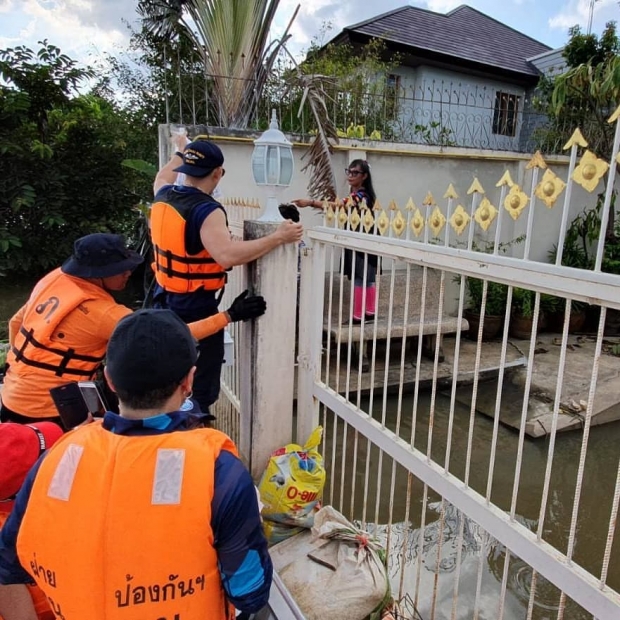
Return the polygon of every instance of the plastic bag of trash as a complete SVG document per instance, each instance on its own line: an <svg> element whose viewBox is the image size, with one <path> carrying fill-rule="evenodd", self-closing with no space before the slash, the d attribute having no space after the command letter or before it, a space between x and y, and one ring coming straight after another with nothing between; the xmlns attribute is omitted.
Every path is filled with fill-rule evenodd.
<svg viewBox="0 0 620 620"><path fill-rule="evenodd" d="M325 506L316 514L311 532L306 532L285 541L271 549L274 567L307 620L321 620L332 617L341 620L359 620L380 618L382 610L391 602L390 584L385 563L385 553L380 544L367 533L357 528L331 506Z"/></svg>
<svg viewBox="0 0 620 620"><path fill-rule="evenodd" d="M322 427L316 427L303 447L296 444L289 444L273 452L259 484L259 492L264 506L262 512L264 520L297 528L301 527L308 528L312 526L314 515L320 506L325 479L325 471L322 458L317 449L322 437ZM286 528L278 528L277 536L280 541L288 534ZM269 537L270 529L265 523L266 534L271 543L276 542ZM289 536L299 530L291 529Z"/></svg>

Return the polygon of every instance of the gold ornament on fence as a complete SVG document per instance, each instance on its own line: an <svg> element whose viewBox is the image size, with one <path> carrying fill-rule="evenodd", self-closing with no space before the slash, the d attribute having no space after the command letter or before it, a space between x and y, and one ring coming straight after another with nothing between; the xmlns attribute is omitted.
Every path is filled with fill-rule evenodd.
<svg viewBox="0 0 620 620"><path fill-rule="evenodd" d="M620 117L620 104L615 110L608 120L608 124L609 122L611 124L617 121Z"/></svg>
<svg viewBox="0 0 620 620"><path fill-rule="evenodd" d="M416 209L411 220L411 228L417 238L423 232L424 227L424 218L421 213L419 209Z"/></svg>
<svg viewBox="0 0 620 620"><path fill-rule="evenodd" d="M351 213L349 219L350 229L356 232L361 222L361 218L357 209L353 209Z"/></svg>
<svg viewBox="0 0 620 620"><path fill-rule="evenodd" d="M606 173L609 168L609 164L596 156L595 154L588 150L586 150L581 159L579 164L573 172L572 178L588 192L592 192L597 186L602 176Z"/></svg>
<svg viewBox="0 0 620 620"><path fill-rule="evenodd" d="M428 224L435 237L439 236L441 231L445 225L446 221L445 217L437 205L435 207L429 218Z"/></svg>
<svg viewBox="0 0 620 620"><path fill-rule="evenodd" d="M390 222L389 218L384 210L382 210L379 216L376 221L377 223L377 227L381 235L385 235L389 227Z"/></svg>
<svg viewBox="0 0 620 620"><path fill-rule="evenodd" d="M375 223L375 220L370 209L366 209L363 213L362 221L364 229L366 233L370 233Z"/></svg>
<svg viewBox="0 0 620 620"><path fill-rule="evenodd" d="M341 207L339 211L338 218L339 226L343 228L346 224L348 220L348 214L344 207Z"/></svg>
<svg viewBox="0 0 620 620"><path fill-rule="evenodd" d="M454 211L450 219L450 225L459 237L467 227L471 218L464 208L459 204Z"/></svg>
<svg viewBox="0 0 620 620"><path fill-rule="evenodd" d="M474 214L474 219L480 226L486 232L497 216L497 210L486 197L481 202Z"/></svg>
<svg viewBox="0 0 620 620"><path fill-rule="evenodd" d="M571 149L573 145L576 145L585 148L588 146L588 143L581 132L579 128L576 128L568 142L564 145L563 150L567 150Z"/></svg>
<svg viewBox="0 0 620 620"><path fill-rule="evenodd" d="M522 212L525 208L529 200L528 196L523 192L519 186L515 184L511 188L504 201L504 206L512 218L515 221L519 218Z"/></svg>
<svg viewBox="0 0 620 620"><path fill-rule="evenodd" d="M398 208L397 204L393 198L388 205L389 210L394 211L398 210Z"/></svg>
<svg viewBox="0 0 620 620"><path fill-rule="evenodd" d="M479 181L477 177L475 177L470 187L467 192L468 195L475 193L485 194L485 191Z"/></svg>
<svg viewBox="0 0 620 620"><path fill-rule="evenodd" d="M330 225L332 225L334 221L335 217L335 213L331 203L330 203L327 209L326 208L325 214L326 222Z"/></svg>
<svg viewBox="0 0 620 620"><path fill-rule="evenodd" d="M540 151L536 151L536 152L526 166L527 170L535 168L546 169L547 165Z"/></svg>
<svg viewBox="0 0 620 620"><path fill-rule="evenodd" d="M535 194L539 199L543 201L548 208L552 208L560 195L566 186L566 185L551 169L547 169L542 179L535 189Z"/></svg>
<svg viewBox="0 0 620 620"><path fill-rule="evenodd" d="M360 203L359 207L362 212L368 209L367 203L365 198L364 197Z"/></svg>
<svg viewBox="0 0 620 620"><path fill-rule="evenodd" d="M398 210L392 222L392 228L395 234L400 237L406 227L406 222L400 210Z"/></svg>
<svg viewBox="0 0 620 620"><path fill-rule="evenodd" d="M426 196L424 199L422 204L425 206L433 206L437 204L431 192L429 191L428 191Z"/></svg>
<svg viewBox="0 0 620 620"><path fill-rule="evenodd" d="M459 197L458 196L454 187L452 183L450 183L448 188L445 193L443 197L447 199L456 199Z"/></svg>
<svg viewBox="0 0 620 620"><path fill-rule="evenodd" d="M496 185L496 187L501 187L506 185L510 187L514 186L514 182L511 177L510 172L506 170L501 178Z"/></svg>
<svg viewBox="0 0 620 620"><path fill-rule="evenodd" d="M383 208L379 200L376 200L376 201L373 207L373 210L379 212L379 211L383 211Z"/></svg>
<svg viewBox="0 0 620 620"><path fill-rule="evenodd" d="M406 211L415 211L417 207L416 206L412 198L410 197L407 202L405 208Z"/></svg>

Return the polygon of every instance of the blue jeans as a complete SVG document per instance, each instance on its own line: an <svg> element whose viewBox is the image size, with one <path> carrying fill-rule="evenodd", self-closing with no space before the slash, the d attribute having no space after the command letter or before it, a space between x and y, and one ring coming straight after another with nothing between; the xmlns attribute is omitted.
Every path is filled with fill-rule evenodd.
<svg viewBox="0 0 620 620"><path fill-rule="evenodd" d="M376 281L376 267L367 262L366 275L366 280L364 283L364 262L364 254L359 254L360 261L356 257L354 284L356 286L364 286L369 287L374 285Z"/></svg>

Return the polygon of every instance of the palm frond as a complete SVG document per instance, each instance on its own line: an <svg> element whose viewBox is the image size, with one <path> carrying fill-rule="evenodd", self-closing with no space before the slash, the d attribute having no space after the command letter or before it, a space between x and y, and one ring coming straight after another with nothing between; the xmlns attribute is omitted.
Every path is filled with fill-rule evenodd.
<svg viewBox="0 0 620 620"><path fill-rule="evenodd" d="M337 195L335 175L332 162L332 147L339 143L336 127L330 118L326 101L327 96L324 89L325 80L329 79L321 75L304 75L298 70L290 80L290 85L301 86L303 90L299 114L306 103L309 107L316 124L316 135L308 150L301 159L308 159L301 172L311 169L310 181L308 187L309 196L314 199L334 201Z"/></svg>
<svg viewBox="0 0 620 620"><path fill-rule="evenodd" d="M281 0L170 0L144 0L143 15L144 22L155 34L167 36L180 26L191 40L202 57L206 74L212 83L211 93L217 105L220 125L229 127L242 128L247 126L282 44L289 38L290 23L283 37L268 46L269 34Z"/></svg>

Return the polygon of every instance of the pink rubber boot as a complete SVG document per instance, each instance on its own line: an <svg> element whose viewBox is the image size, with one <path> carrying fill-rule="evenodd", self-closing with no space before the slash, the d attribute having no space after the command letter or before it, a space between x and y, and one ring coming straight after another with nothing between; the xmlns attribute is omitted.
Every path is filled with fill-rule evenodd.
<svg viewBox="0 0 620 620"><path fill-rule="evenodd" d="M374 320L376 312L376 285L373 284L366 288L365 311L365 316L366 320Z"/></svg>
<svg viewBox="0 0 620 620"><path fill-rule="evenodd" d="M353 318L353 322L361 323L363 312L363 302L364 290L362 286L354 286L354 295Z"/></svg>

